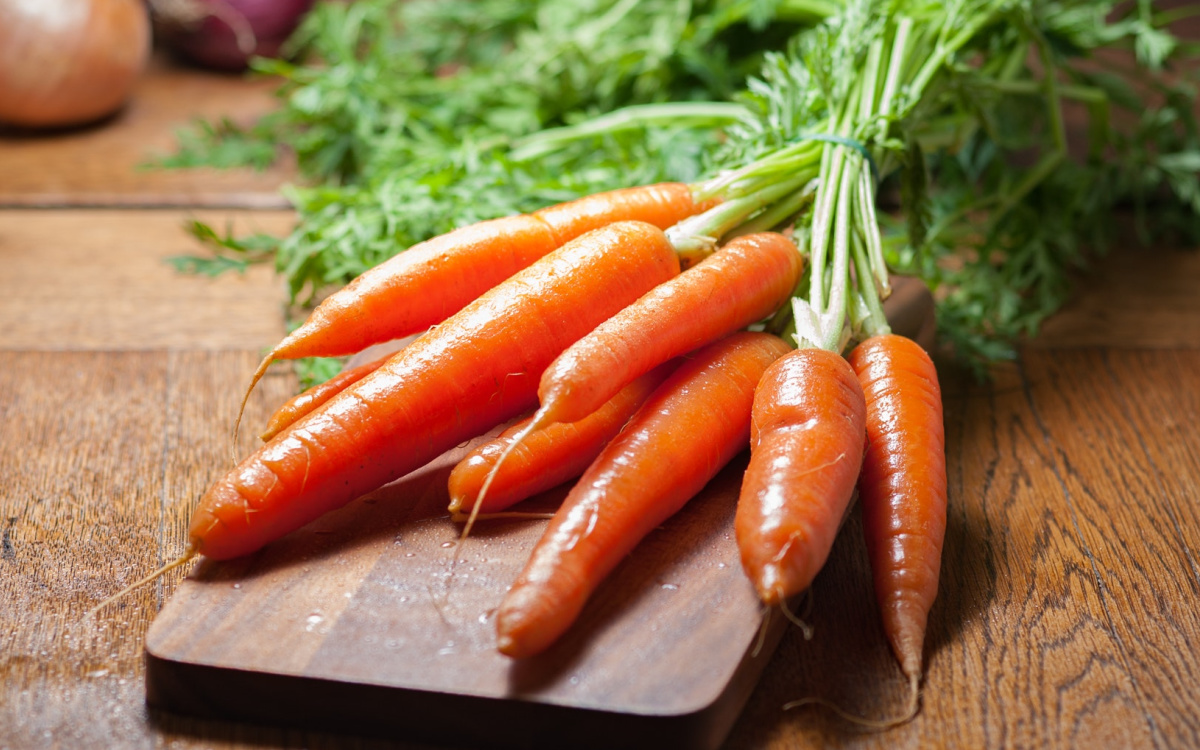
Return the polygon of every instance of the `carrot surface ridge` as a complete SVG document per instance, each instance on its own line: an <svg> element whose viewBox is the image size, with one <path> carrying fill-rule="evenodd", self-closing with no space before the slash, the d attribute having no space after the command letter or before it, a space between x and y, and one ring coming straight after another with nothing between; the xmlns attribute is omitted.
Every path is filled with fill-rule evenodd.
<svg viewBox="0 0 1200 750"><path fill-rule="evenodd" d="M942 400L936 369L928 354L918 344L901 336L888 334L869 338L855 348L848 358L863 387L866 403L866 448L858 484L864 531L877 599L888 640L907 677L919 678L928 613L937 594L941 555L946 524L947 487Z"/></svg>
<svg viewBox="0 0 1200 750"><path fill-rule="evenodd" d="M271 415L265 429L259 436L263 442L267 442L299 419L315 410L334 396L379 368L388 359L390 355L359 366L346 369L324 382L313 386L288 400Z"/></svg>
<svg viewBox="0 0 1200 750"><path fill-rule="evenodd" d="M655 288L564 351L544 373L539 385L540 423L577 421L592 412L630 381L666 360L686 353L772 314L789 299L801 277L802 258L795 244L784 235L771 232L740 236L670 281Z"/></svg>
<svg viewBox="0 0 1200 750"><path fill-rule="evenodd" d="M581 420L569 423L555 423L532 433L512 452L495 476L485 499L478 501L479 494L489 473L509 446L531 421L532 416L507 429L494 439L472 450L455 466L448 480L452 520L466 520L466 514L480 501L479 513L495 513L580 475L613 437L617 435L631 416L675 367L675 362L669 362L636 379L594 412Z"/></svg>
<svg viewBox="0 0 1200 750"><path fill-rule="evenodd" d="M777 605L808 587L827 558L854 491L862 459L865 436L865 405L862 389L855 374L843 357L827 350L808 348L794 351L773 364L763 377L754 396L751 458L743 482L735 518L735 532L743 567L764 604Z"/></svg>
<svg viewBox="0 0 1200 750"><path fill-rule="evenodd" d="M622 431L591 464L547 526L531 557L496 613L497 645L501 652L520 659L541 652L569 628L598 584L645 535L676 512L749 443L751 402L756 382L768 365L790 349L785 342L767 333L735 333L692 354L646 401Z"/></svg>
<svg viewBox="0 0 1200 750"><path fill-rule="evenodd" d="M541 372L565 347L655 285L679 273L678 259L662 230L641 222L620 222L584 235L510 278L387 360L378 370L355 383L253 453L208 490L193 516L189 536L202 555L222 559L243 555L424 464L446 450L532 407L536 402L536 384Z"/></svg>

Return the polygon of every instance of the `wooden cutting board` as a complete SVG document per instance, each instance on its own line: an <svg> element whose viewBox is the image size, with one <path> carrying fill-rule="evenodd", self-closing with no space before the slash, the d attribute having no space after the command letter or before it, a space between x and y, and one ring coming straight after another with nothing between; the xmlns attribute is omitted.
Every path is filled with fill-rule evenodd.
<svg viewBox="0 0 1200 750"><path fill-rule="evenodd" d="M493 613L540 535L544 520L482 522L455 555L458 526L448 521L446 480L451 467L471 446L460 446L427 466L244 559L221 563L204 561L178 588L147 634L147 702L154 707L188 714L474 746L612 748L715 748L724 740L783 632L786 620L777 612L764 613L741 570L732 528L737 495L747 456L739 456L678 514L649 535L598 590L573 628L549 652L517 662L495 652ZM929 340L931 302L925 289L901 284L889 305L895 329ZM551 509L567 490L563 487L526 502L520 509Z"/></svg>

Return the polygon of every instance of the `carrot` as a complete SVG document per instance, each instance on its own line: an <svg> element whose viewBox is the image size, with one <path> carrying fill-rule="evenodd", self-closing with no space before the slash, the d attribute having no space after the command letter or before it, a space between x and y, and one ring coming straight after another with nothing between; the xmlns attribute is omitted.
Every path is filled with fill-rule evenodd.
<svg viewBox="0 0 1200 750"><path fill-rule="evenodd" d="M857 377L844 358L825 349L800 349L775 362L763 377L754 396L751 456L739 498L735 521L735 532L743 567L764 604L777 605L808 587L826 559L853 493L862 460L864 441L864 396Z"/></svg>
<svg viewBox="0 0 1200 750"><path fill-rule="evenodd" d="M334 396L379 368L390 357L386 356L365 364L344 370L323 383L317 384L288 400L272 414L265 429L260 435L260 439L266 442L304 416L310 413Z"/></svg>
<svg viewBox="0 0 1200 750"><path fill-rule="evenodd" d="M687 218L715 205L716 201L695 202L691 187L680 183L660 183L651 185L619 189L583 197L573 201L552 205L536 211L532 215L542 219L553 231L557 241L561 244L581 235L615 221L634 220L646 222L664 230Z"/></svg>
<svg viewBox="0 0 1200 750"><path fill-rule="evenodd" d="M221 560L244 555L371 490L411 471L453 446L533 406L538 376L554 357L576 339L653 287L678 273L678 259L662 231L648 223L622 222L591 232L559 249L490 291L392 357L375 372L360 380L257 450L207 491L193 516L189 532L191 551Z"/></svg>
<svg viewBox="0 0 1200 750"><path fill-rule="evenodd" d="M274 360L353 354L369 346L423 331L449 317L484 292L569 241L615 221L635 220L650 223L664 229L707 207L694 201L689 185L677 183L664 183L605 192L524 214L477 223L420 243L367 271L317 305L305 322L267 354L254 374L243 399L238 422L249 395Z"/></svg>
<svg viewBox="0 0 1200 750"><path fill-rule="evenodd" d="M941 553L946 523L947 488L941 395L936 370L927 353L911 339L888 334L870 337L854 349L848 359L862 385L866 401L866 448L858 484L864 530L876 595L887 637L904 673L914 685L919 680L927 616L937 593Z"/></svg>
<svg viewBox="0 0 1200 750"><path fill-rule="evenodd" d="M288 359L311 356L337 356L355 353L368 346L422 331L450 316L486 291L568 241L618 220L644 220L664 229L698 210L687 185L668 183L611 191L535 212L476 223L419 244L360 275L348 285L324 300L304 323L272 350L271 357Z"/></svg>
<svg viewBox="0 0 1200 750"><path fill-rule="evenodd" d="M675 362L669 362L636 379L597 410L583 419L572 423L556 423L531 434L507 459L501 472L497 472L486 498L480 502L480 491L488 475L500 457L532 419L527 419L509 428L495 439L476 448L460 461L451 472L448 483L451 501L449 509L455 522L468 520L463 508L473 508L477 504L479 513L495 513L580 475L613 437L617 435L631 416L675 367Z"/></svg>
<svg viewBox="0 0 1200 750"><path fill-rule="evenodd" d="M789 350L786 342L764 333L736 333L693 354L651 395L626 426L589 467L547 527L520 575L498 609L496 620L499 651L518 659L540 653L569 628L600 581L646 534L677 511L749 442L751 402L755 384L769 364Z"/></svg>
<svg viewBox="0 0 1200 750"><path fill-rule="evenodd" d="M788 300L801 277L802 258L793 241L778 233L759 233L735 239L692 268L653 290L565 350L543 374L539 387L540 409L534 420L540 424L575 421L591 413L627 383L661 363L771 315Z"/></svg>

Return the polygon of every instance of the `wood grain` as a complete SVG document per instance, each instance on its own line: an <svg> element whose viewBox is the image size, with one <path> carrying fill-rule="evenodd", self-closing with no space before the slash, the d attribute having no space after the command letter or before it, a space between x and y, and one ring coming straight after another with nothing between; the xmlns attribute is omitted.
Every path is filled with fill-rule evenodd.
<svg viewBox="0 0 1200 750"><path fill-rule="evenodd" d="M0 674L0 745L12 747L153 747L156 734L145 718L141 644L146 628L178 574L133 594L92 620L83 618L88 607L176 554L189 504L228 456L228 428L237 405L231 395L256 363L248 352L0 352L0 475L5 478L0 500ZM273 377L263 384L262 399L252 401L253 418L264 419L263 403L279 398L295 384Z"/></svg>
<svg viewBox="0 0 1200 750"><path fill-rule="evenodd" d="M1200 252L1194 249L1156 247L1139 249L1126 247L1097 260L1087 275L1076 280L1077 293L1059 314L1046 321L1041 330L1027 345L1039 348L1121 347L1145 348L1195 348L1200 346L1200 295L1196 295L1196 280L1200 275Z"/></svg>
<svg viewBox="0 0 1200 750"><path fill-rule="evenodd" d="M159 56L135 89L130 103L113 117L88 127L54 132L24 132L0 129L0 207L75 206L285 208L289 206L278 187L295 178L295 169L286 158L279 166L263 172L246 169L217 170L211 169L163 170L143 167L153 159L176 151L176 132L199 118L211 121L226 117L246 126L276 106L272 93L279 84L271 79L246 80L241 77L179 66Z"/></svg>
<svg viewBox="0 0 1200 750"><path fill-rule="evenodd" d="M223 231L228 222L236 232L286 232L294 220L291 212L224 212L65 210L0 210L0 254L6 266L0 277L0 349L201 349L224 348L261 349L274 344L284 335L283 287L268 267L255 267L245 274L228 273L216 279L176 272L166 261L167 257L205 253L204 249L183 230L186 219L210 220Z"/></svg>

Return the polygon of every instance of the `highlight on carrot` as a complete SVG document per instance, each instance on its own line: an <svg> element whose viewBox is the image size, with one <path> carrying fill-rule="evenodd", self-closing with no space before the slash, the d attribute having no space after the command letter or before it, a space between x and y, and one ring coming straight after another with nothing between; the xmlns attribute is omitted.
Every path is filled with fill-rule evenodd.
<svg viewBox="0 0 1200 750"><path fill-rule="evenodd" d="M267 442L299 419L315 410L334 396L378 369L391 356L390 354L374 361L346 369L324 382L313 386L288 400L271 415L265 428L259 437L263 442Z"/></svg>
<svg viewBox="0 0 1200 750"><path fill-rule="evenodd" d="M490 291L389 359L377 370L346 389L249 456L207 490L193 516L189 532L191 543L206 557L221 559L241 556L422 465L448 449L534 406L537 380L543 370L565 347L656 285L678 274L678 259L661 229L641 222L620 222L584 235L543 258Z"/></svg>
<svg viewBox="0 0 1200 750"><path fill-rule="evenodd" d="M320 303L305 321L266 355L252 377L240 407L234 429L235 440L249 395L274 360L317 356L328 357L352 354L371 346L422 331L448 318L480 295L568 241L617 221L642 221L664 229L710 205L693 200L691 187L680 183L660 183L605 192L537 211L473 224L416 245L364 273Z"/></svg>
<svg viewBox="0 0 1200 750"><path fill-rule="evenodd" d="M480 491L488 475L500 457L530 422L531 417L507 429L496 438L472 450L453 469L448 480L451 520L465 521L472 510L482 517L501 512L519 502L580 475L613 437L617 435L632 415L676 366L676 362L668 362L634 380L593 413L576 422L552 424L530 435L508 458L496 475L485 498L480 499Z"/></svg>
<svg viewBox="0 0 1200 750"><path fill-rule="evenodd" d="M499 651L514 658L530 657L546 649L572 625L593 590L645 535L676 512L748 443L750 431L750 407L755 385L768 365L790 350L786 342L769 334L745 332L733 334L694 353L649 397L623 430L590 465L545 530L525 566L495 615Z"/></svg>
<svg viewBox="0 0 1200 750"><path fill-rule="evenodd" d="M915 714L927 618L937 592L946 519L947 488L942 401L936 369L928 354L912 340L891 333L867 338L850 353L849 360L865 393L867 443L858 485L866 544L878 603L888 641L911 685L912 710Z"/></svg>
<svg viewBox="0 0 1200 750"><path fill-rule="evenodd" d="M806 589L825 562L853 494L862 459L865 429L865 405L861 385L846 360L837 353L808 347L793 352L775 362L764 375L754 396L750 463L745 474L735 517L735 533L743 567L760 598L766 605L776 605Z"/></svg>

